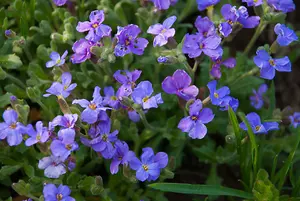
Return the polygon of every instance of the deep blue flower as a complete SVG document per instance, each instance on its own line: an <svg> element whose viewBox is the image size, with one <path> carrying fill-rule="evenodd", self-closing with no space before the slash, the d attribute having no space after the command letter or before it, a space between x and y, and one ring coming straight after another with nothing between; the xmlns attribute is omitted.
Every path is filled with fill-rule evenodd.
<svg viewBox="0 0 300 201"><path fill-rule="evenodd" d="M217 81L215 80L211 81L207 84L207 85L209 89L210 93L210 98L213 105L220 106L220 105L225 97L227 97L230 93L230 89L226 86L223 87L219 89L216 89Z"/></svg>
<svg viewBox="0 0 300 201"><path fill-rule="evenodd" d="M44 200L47 201L75 201L75 199L71 197L70 198L71 191L69 187L64 185L60 185L57 187L53 184L46 184L44 187L43 192Z"/></svg>
<svg viewBox="0 0 300 201"><path fill-rule="evenodd" d="M218 57L220 58L213 58L211 59L215 62L214 63L210 72L210 73L214 78L219 79L220 79L222 74L221 73L221 65L224 65L225 67L230 69L235 67L236 65L236 59L234 58L229 58L225 60L222 60L222 57Z"/></svg>
<svg viewBox="0 0 300 201"><path fill-rule="evenodd" d="M264 103L263 96L266 92L268 90L268 86L266 84L262 84L257 91L253 89L253 94L254 95L250 96L251 104L254 108L259 109L263 106Z"/></svg>
<svg viewBox="0 0 300 201"><path fill-rule="evenodd" d="M295 32L291 29L290 29L283 24L279 24L279 23L275 26L274 30L277 35L277 40L276 38L277 43L281 46L287 46L294 41L297 41L298 39L298 37Z"/></svg>
<svg viewBox="0 0 300 201"><path fill-rule="evenodd" d="M216 35L216 31L214 23L207 17L202 18L201 16L198 16L195 22L195 26L197 29L199 34L204 37L208 37Z"/></svg>
<svg viewBox="0 0 300 201"><path fill-rule="evenodd" d="M249 113L246 117L251 127L253 132L256 134L265 134L269 131L274 130L279 130L279 124L276 122L269 122L261 123L261 120L258 114L253 112L251 113ZM240 127L244 130L248 130L246 125L243 121L241 124L240 122Z"/></svg>
<svg viewBox="0 0 300 201"><path fill-rule="evenodd" d="M294 11L296 7L293 1L294 0L267 0L267 2L270 6L279 11L281 11L285 13Z"/></svg>
<svg viewBox="0 0 300 201"><path fill-rule="evenodd" d="M141 160L140 161L137 157L133 157L129 164L130 164L131 169L136 170L136 178L141 181L146 181L144 180L152 181L157 180L160 174L161 169L165 168L167 166L168 162L168 156L167 154L163 152L158 152L155 156L152 148L146 147L148 148L143 148L143 152L141 156Z"/></svg>
<svg viewBox="0 0 300 201"><path fill-rule="evenodd" d="M246 7L242 6L240 6L238 10L238 12L239 16L237 20L238 20L238 21L243 27L244 28L254 28L258 26L260 22L260 17L258 16L249 16L248 12Z"/></svg>
<svg viewBox="0 0 300 201"><path fill-rule="evenodd" d="M213 6L217 4L217 2L218 4L220 0L197 0L198 8L201 12L202 11L211 6Z"/></svg>
<svg viewBox="0 0 300 201"><path fill-rule="evenodd" d="M271 80L272 79L275 77L275 69L280 72L291 72L291 63L288 57L286 56L282 58L278 59L274 59L264 50L257 50L256 54L257 54L254 58L254 63L261 69L260 72L260 76L263 78Z"/></svg>
<svg viewBox="0 0 300 201"><path fill-rule="evenodd" d="M201 100L197 99L194 103L190 105L189 110L189 116L185 117L179 122L178 127L182 132L188 132L190 137L193 139L203 139L207 133L207 129L205 125L206 124L212 121L214 117L214 115L211 109L209 108L202 108L202 104Z"/></svg>
<svg viewBox="0 0 300 201"><path fill-rule="evenodd" d="M116 147L116 151L112 159L111 165L110 166L110 170L111 174L115 174L118 172L120 163L121 164L124 165L128 165L132 158L135 157L135 153L132 151L130 151L128 146L126 142L121 141L117 141L114 146Z"/></svg>

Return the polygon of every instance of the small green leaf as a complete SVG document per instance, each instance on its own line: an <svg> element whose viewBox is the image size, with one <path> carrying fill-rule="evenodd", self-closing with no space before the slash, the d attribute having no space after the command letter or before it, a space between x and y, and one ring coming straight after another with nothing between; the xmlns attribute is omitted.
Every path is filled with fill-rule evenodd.
<svg viewBox="0 0 300 201"><path fill-rule="evenodd" d="M14 54L11 54L7 55L0 55L0 64L3 68L10 69L16 69L22 66L22 62L18 56Z"/></svg>
<svg viewBox="0 0 300 201"><path fill-rule="evenodd" d="M94 177L89 176L87 177L86 177L78 183L78 188L85 191L90 191L92 185L95 184L95 180Z"/></svg>
<svg viewBox="0 0 300 201"><path fill-rule="evenodd" d="M22 166L18 165L14 165L16 166L3 166L0 170L0 179L2 179L6 177L11 175L19 170Z"/></svg>
<svg viewBox="0 0 300 201"><path fill-rule="evenodd" d="M24 169L25 173L29 178L34 177L35 173L35 172L34 168L30 165L24 165Z"/></svg>
<svg viewBox="0 0 300 201"><path fill-rule="evenodd" d="M25 183L23 180L19 180L19 182L18 183L14 183L12 186L13 189L20 195L24 196L28 196L30 192L30 185Z"/></svg>
<svg viewBox="0 0 300 201"><path fill-rule="evenodd" d="M0 80L4 80L7 76L6 72L0 67Z"/></svg>
<svg viewBox="0 0 300 201"><path fill-rule="evenodd" d="M68 176L67 181L67 185L72 186L76 186L80 180L81 178L81 177L78 173L74 172L73 172Z"/></svg>
<svg viewBox="0 0 300 201"><path fill-rule="evenodd" d="M156 183L148 185L148 186L157 190L159 190L165 192L170 192L186 194L208 195L228 196L241 197L239 198L251 199L253 198L252 194L243 191L225 187L217 185L197 185L189 184L169 183Z"/></svg>

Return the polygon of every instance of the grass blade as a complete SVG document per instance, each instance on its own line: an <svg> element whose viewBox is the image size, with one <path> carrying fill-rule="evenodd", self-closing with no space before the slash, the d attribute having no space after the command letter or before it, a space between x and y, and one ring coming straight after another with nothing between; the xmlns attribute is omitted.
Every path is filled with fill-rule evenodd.
<svg viewBox="0 0 300 201"><path fill-rule="evenodd" d="M151 188L165 192L170 192L186 194L208 195L223 196L232 196L247 199L252 199L253 195L250 193L239 190L234 189L221 186L213 185L199 185L189 184L169 183L155 183L148 186L151 187Z"/></svg>

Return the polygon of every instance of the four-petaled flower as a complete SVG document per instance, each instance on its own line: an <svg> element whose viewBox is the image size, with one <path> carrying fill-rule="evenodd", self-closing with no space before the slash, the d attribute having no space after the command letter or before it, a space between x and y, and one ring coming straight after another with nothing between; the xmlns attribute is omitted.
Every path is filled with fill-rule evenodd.
<svg viewBox="0 0 300 201"><path fill-rule="evenodd" d="M131 160L129 164L132 169L137 171L136 174L136 178L141 181L145 181L145 180L149 181L153 181L157 179L159 177L161 169L165 168L167 166L168 162L168 156L167 154L163 152L158 152L155 156L152 148L146 147L148 148L143 148L143 152L141 156L141 160L140 160L136 157L135 157Z"/></svg>
<svg viewBox="0 0 300 201"><path fill-rule="evenodd" d="M18 121L18 115L16 111L11 109L9 109L4 111L3 116L4 122L2 123L0 123L0 139L2 140L6 138L9 145L10 146L14 146L18 145L22 142L23 138L23 135L26 131L26 127Z"/></svg>
<svg viewBox="0 0 300 201"><path fill-rule="evenodd" d="M154 96L151 96L153 92L153 90L151 82L147 81L141 81L134 90L132 94L132 98L135 103L142 105L143 109L157 108L158 106L158 104L162 104L163 102L162 98L160 93Z"/></svg>
<svg viewBox="0 0 300 201"><path fill-rule="evenodd" d="M253 112L251 113L249 113L246 117L251 127L253 132L256 134L265 134L269 131L274 130L278 130L279 128L279 124L276 122L267 122L261 123L261 120L258 114ZM240 122L240 127L244 130L248 130L246 125L243 121L241 124Z"/></svg>
<svg viewBox="0 0 300 201"><path fill-rule="evenodd" d="M266 84L262 84L257 91L253 89L253 94L254 95L250 96L251 104L254 108L259 109L263 106L264 103L263 96L266 92L268 90L268 86Z"/></svg>
<svg viewBox="0 0 300 201"><path fill-rule="evenodd" d="M65 161L60 158L61 157L56 157L52 155L51 156L42 158L39 162L38 167L40 169L44 169L44 175L49 178L59 178L59 176L65 174L66 172L65 164L63 162Z"/></svg>
<svg viewBox="0 0 300 201"><path fill-rule="evenodd" d="M235 67L236 65L236 59L232 58L229 58L225 60L222 60L222 57L218 57L220 58L213 58L214 63L210 72L210 73L214 78L219 79L220 79L222 74L221 71L221 65L223 65L227 68L230 69Z"/></svg>
<svg viewBox="0 0 300 201"><path fill-rule="evenodd" d="M118 94L115 95L115 91L114 91L113 87L109 86L111 87L105 87L104 90L104 99L103 101L104 105L107 105L113 108L114 109L119 109L121 105L119 100L118 98Z"/></svg>
<svg viewBox="0 0 300 201"><path fill-rule="evenodd" d="M261 69L260 72L260 76L263 78L271 80L272 79L275 77L275 69L280 72L291 72L291 64L289 58L286 56L282 58L278 59L274 59L264 50L257 50L256 54L257 54L254 58L254 63Z"/></svg>
<svg viewBox="0 0 300 201"><path fill-rule="evenodd" d="M60 56L59 53L52 51L54 52L51 52L50 56L51 60L46 63L46 67L49 68L53 67L54 66L60 66L64 64L65 63L65 59L68 53L67 49L63 54L64 55Z"/></svg>
<svg viewBox="0 0 300 201"><path fill-rule="evenodd" d="M201 16L198 16L195 22L195 26L197 29L199 34L204 37L209 37L215 35L216 35L216 31L214 23L207 17L202 18Z"/></svg>
<svg viewBox="0 0 300 201"><path fill-rule="evenodd" d="M151 34L156 35L154 39L153 44L154 47L158 46L162 46L168 43L168 38L169 38L173 37L175 34L175 29L170 27L173 25L177 18L176 16L171 16L164 21L163 24L157 24L153 25L148 28L147 33Z"/></svg>
<svg viewBox="0 0 300 201"><path fill-rule="evenodd" d="M277 43L281 46L287 46L294 41L297 41L298 39L298 37L294 31L283 24L279 24L279 23L275 26L274 30L277 35L277 40L276 38Z"/></svg>
<svg viewBox="0 0 300 201"><path fill-rule="evenodd" d="M89 31L86 37L85 38L90 41L96 42L100 40L101 38L106 36L110 36L112 29L107 25L102 24L105 18L103 10L95 10L90 13L89 20L91 21L78 22L76 29L79 32L84 32Z"/></svg>
<svg viewBox="0 0 300 201"><path fill-rule="evenodd" d="M126 142L121 141L117 141L114 146L116 147L116 151L112 159L112 161L110 167L110 171L112 174L116 174L118 172L120 163L121 164L124 165L128 165L128 164L134 156L135 158L135 154L133 151L129 151L129 148Z"/></svg>
<svg viewBox="0 0 300 201"><path fill-rule="evenodd" d="M30 137L25 141L25 145L28 146L30 146L39 142L44 143L48 140L49 136L50 136L49 133L48 129L45 127L43 127L43 123L40 121L39 120L36 124L36 129L35 131L33 127L30 123L27 127L27 132L26 132Z"/></svg>
<svg viewBox="0 0 300 201"><path fill-rule="evenodd" d="M57 187L53 184L47 184L44 186L43 193L45 201L75 201L75 199L71 197L70 198L71 191L69 187L65 185L60 185Z"/></svg>
<svg viewBox="0 0 300 201"><path fill-rule="evenodd" d="M91 48L96 45L96 44L91 41L89 41L85 39L80 39L73 44L72 49L74 52L75 53L71 56L71 60L73 64L81 63L86 61L86 60L91 58L92 54L91 52Z"/></svg>
<svg viewBox="0 0 300 201"><path fill-rule="evenodd" d="M201 12L202 11L208 8L217 4L217 2L218 4L220 0L197 0L198 8Z"/></svg>
<svg viewBox="0 0 300 201"><path fill-rule="evenodd" d="M222 103L223 99L229 95L230 93L230 89L226 86L223 87L219 89L216 89L217 83L217 81L215 80L211 81L207 84L207 85L209 89L210 93L210 97L212 104L218 106Z"/></svg>
<svg viewBox="0 0 300 201"><path fill-rule="evenodd" d="M181 98L185 100L188 100L196 98L196 95L197 97L199 91L197 87L194 85L190 85L192 81L190 76L183 70L177 70L172 74L174 75L166 77L162 83L162 88L166 93L171 94L175 94Z"/></svg>
<svg viewBox="0 0 300 201"><path fill-rule="evenodd" d="M78 115L76 114L64 114L64 116L59 115L52 120L52 126L60 126L64 128L69 128L73 129L78 118Z"/></svg>
<svg viewBox="0 0 300 201"><path fill-rule="evenodd" d="M67 72L64 72L61 77L61 79L62 83L58 82L54 82L50 87L50 88L45 91L49 93L43 95L44 97L48 97L51 95L61 96L65 98L67 98L74 89L76 88L77 84L75 83L71 84L72 78L72 77L71 73Z"/></svg>
<svg viewBox="0 0 300 201"><path fill-rule="evenodd" d="M300 124L300 112L295 112L293 115L289 116L290 122L291 120L291 125L295 128L297 128Z"/></svg>
<svg viewBox="0 0 300 201"><path fill-rule="evenodd" d="M178 127L182 132L188 132L190 137L193 139L203 139L207 133L207 129L205 125L203 124L206 124L212 121L214 117L214 115L211 109L209 108L202 108L202 104L201 100L197 99L194 103L190 105L189 110L189 116L185 117L179 122Z"/></svg>
<svg viewBox="0 0 300 201"><path fill-rule="evenodd" d="M131 72L126 70L122 71L121 70L117 70L114 74L113 77L122 85L119 89L117 93L118 94L119 94L122 96L127 96L131 95L133 87L134 89L136 85L136 81L140 76L142 72L143 71L137 70L135 70Z"/></svg>

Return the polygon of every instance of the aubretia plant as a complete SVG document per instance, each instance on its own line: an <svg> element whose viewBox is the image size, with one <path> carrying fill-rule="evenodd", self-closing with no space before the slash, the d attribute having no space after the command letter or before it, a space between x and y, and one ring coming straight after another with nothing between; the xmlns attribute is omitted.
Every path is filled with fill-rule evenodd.
<svg viewBox="0 0 300 201"><path fill-rule="evenodd" d="M0 108L1 112L0 127L0 200L71 201L116 200L120 201L179 200L258 200L271 201L300 199L299 166L298 162L300 137L299 87L293 77L299 78L296 62L300 57L298 46L299 28L289 13L296 10L296 2L292 0L251 0L231 1L209 0L84 0L15 0L0 2ZM172 193L193 194L182 198Z"/></svg>

